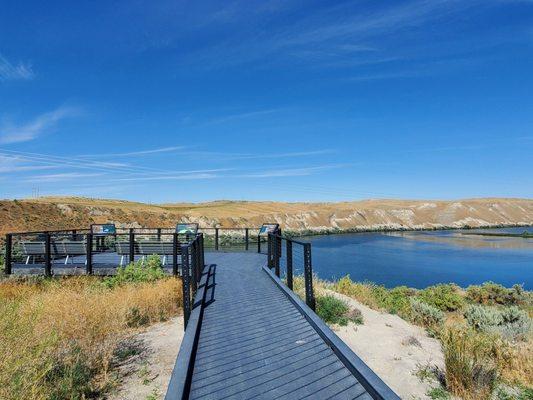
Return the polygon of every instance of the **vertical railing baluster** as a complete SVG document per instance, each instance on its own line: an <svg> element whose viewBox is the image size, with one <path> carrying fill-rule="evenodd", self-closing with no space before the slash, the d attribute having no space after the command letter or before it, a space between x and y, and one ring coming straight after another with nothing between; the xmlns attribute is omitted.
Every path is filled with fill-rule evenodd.
<svg viewBox="0 0 533 400"><path fill-rule="evenodd" d="M87 233L86 240L87 241L86 246L86 273L90 276L93 272L93 264L92 257L93 253L92 252L93 234L91 233Z"/></svg>
<svg viewBox="0 0 533 400"><path fill-rule="evenodd" d="M176 276L178 275L178 264L177 260L178 252L178 235L175 231L173 234L173 250L172 257L173 255L172 261L173 271L173 275Z"/></svg>
<svg viewBox="0 0 533 400"><path fill-rule="evenodd" d="M132 263L135 261L135 236L133 228L130 228L129 231L129 262Z"/></svg>
<svg viewBox="0 0 533 400"><path fill-rule="evenodd" d="M287 239L286 243L286 247L287 279L287 285L292 291L293 289L293 264L292 245L292 241Z"/></svg>
<svg viewBox="0 0 533 400"><path fill-rule="evenodd" d="M196 292L197 288L197 269L198 265L197 254L197 243L195 239L191 244L190 246L191 250L191 273L192 289L193 297Z"/></svg>
<svg viewBox="0 0 533 400"><path fill-rule="evenodd" d="M190 285L189 272L189 248L186 244L181 247L182 267L182 277L183 299L184 321L185 330L186 329L190 315L191 309Z"/></svg>
<svg viewBox="0 0 533 400"><path fill-rule="evenodd" d="M5 245L6 246L5 253L5 274L9 276L12 272L12 235L10 234L6 234Z"/></svg>
<svg viewBox="0 0 533 400"><path fill-rule="evenodd" d="M267 234L267 265L270 269L272 266L272 262L271 245L270 247L271 238L270 234Z"/></svg>
<svg viewBox="0 0 533 400"><path fill-rule="evenodd" d="M157 228L157 240L160 241L161 241L161 228Z"/></svg>
<svg viewBox="0 0 533 400"><path fill-rule="evenodd" d="M281 238L275 235L273 244L274 248L274 263L275 273L278 278L280 277L280 259L281 253L280 255L281 246L280 248L281 242Z"/></svg>
<svg viewBox="0 0 533 400"><path fill-rule="evenodd" d="M304 270L305 290L306 304L314 311L315 309L315 300L313 290L313 282L311 258L311 244L307 243L304 246Z"/></svg>
<svg viewBox="0 0 533 400"><path fill-rule="evenodd" d="M200 275L200 279L205 266L205 257L204 236L202 233L200 237L201 247L201 260L200 267L201 265Z"/></svg>
<svg viewBox="0 0 533 400"><path fill-rule="evenodd" d="M219 247L219 228L215 228L215 251L218 251Z"/></svg>
<svg viewBox="0 0 533 400"><path fill-rule="evenodd" d="M49 277L52 275L51 264L51 237L49 232L46 232L45 235L45 276Z"/></svg>
<svg viewBox="0 0 533 400"><path fill-rule="evenodd" d="M249 228L245 228L245 250L248 251L249 249Z"/></svg>

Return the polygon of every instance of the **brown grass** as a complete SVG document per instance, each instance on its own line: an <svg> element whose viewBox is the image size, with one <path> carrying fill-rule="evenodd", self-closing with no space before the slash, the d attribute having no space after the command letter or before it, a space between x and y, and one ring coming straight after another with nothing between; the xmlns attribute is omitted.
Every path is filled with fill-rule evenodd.
<svg viewBox="0 0 533 400"><path fill-rule="evenodd" d="M0 373L0 398L7 400L16 399L78 399L104 390L112 383L113 377L111 373L115 354L121 343L135 327L167 319L177 314L181 303L181 282L173 277L150 283L125 285L110 289L105 288L95 279L83 277L33 283L9 282L0 283Z"/></svg>

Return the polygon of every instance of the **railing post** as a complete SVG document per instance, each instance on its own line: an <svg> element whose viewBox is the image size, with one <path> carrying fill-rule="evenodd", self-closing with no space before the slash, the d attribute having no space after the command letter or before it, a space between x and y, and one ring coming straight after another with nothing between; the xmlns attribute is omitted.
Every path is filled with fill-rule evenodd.
<svg viewBox="0 0 533 400"><path fill-rule="evenodd" d="M260 241L261 237L260 234L258 234L257 239L258 247L257 252L260 253L261 253L261 239Z"/></svg>
<svg viewBox="0 0 533 400"><path fill-rule="evenodd" d="M77 239L77 232L76 230L72 230L71 236L71 240L76 241Z"/></svg>
<svg viewBox="0 0 533 400"><path fill-rule="evenodd" d="M271 244L272 238L270 233L268 233L267 238L267 264L268 268L272 268L273 265L272 260L272 249Z"/></svg>
<svg viewBox="0 0 533 400"><path fill-rule="evenodd" d="M86 237L87 242L86 245L87 246L86 253L86 272L89 276L93 273L92 256L92 249L93 235L92 233L88 233Z"/></svg>
<svg viewBox="0 0 533 400"><path fill-rule="evenodd" d="M304 246L304 270L305 288L305 292L306 302L309 307L315 312L315 300L313 290L313 281L311 257L311 244L307 242Z"/></svg>
<svg viewBox="0 0 533 400"><path fill-rule="evenodd" d="M197 270L198 266L197 253L197 243L195 239L191 244L190 246L191 250L191 267L192 289L193 297L196 292L197 288Z"/></svg>
<svg viewBox="0 0 533 400"><path fill-rule="evenodd" d="M204 268L205 266L205 253L204 240L204 236L202 233L200 237L201 249L201 254L200 252L201 259L200 268L201 266L200 273L200 280Z"/></svg>
<svg viewBox="0 0 533 400"><path fill-rule="evenodd" d="M135 236L133 228L130 228L129 231L129 262L132 263L135 261Z"/></svg>
<svg viewBox="0 0 533 400"><path fill-rule="evenodd" d="M219 247L219 228L215 228L215 251L218 251Z"/></svg>
<svg viewBox="0 0 533 400"><path fill-rule="evenodd" d="M245 228L245 250L248 251L249 249L249 228Z"/></svg>
<svg viewBox="0 0 533 400"><path fill-rule="evenodd" d="M280 238L276 236L274 238L273 244L274 248L273 255L274 253L274 258L273 262L274 262L275 273L278 278L280 277L280 262L281 238Z"/></svg>
<svg viewBox="0 0 533 400"><path fill-rule="evenodd" d="M160 241L161 241L161 228L157 228L157 240Z"/></svg>
<svg viewBox="0 0 533 400"><path fill-rule="evenodd" d="M45 235L45 276L49 277L52 275L51 264L51 237L49 232L46 232Z"/></svg>
<svg viewBox="0 0 533 400"><path fill-rule="evenodd" d="M189 249L187 245L183 245L181 248L182 262L182 277L183 299L184 321L185 330L190 316L191 308L190 283L189 270Z"/></svg>
<svg viewBox="0 0 533 400"><path fill-rule="evenodd" d="M173 275L177 276L178 274L177 250L178 248L178 235L175 231L173 234L173 257L172 261L173 269Z"/></svg>
<svg viewBox="0 0 533 400"><path fill-rule="evenodd" d="M292 291L293 289L293 267L292 246L292 241L287 239L286 244L286 248L287 270L287 285Z"/></svg>
<svg viewBox="0 0 533 400"><path fill-rule="evenodd" d="M10 234L6 234L5 243L6 248L5 253L5 274L8 275L12 273L12 235Z"/></svg>

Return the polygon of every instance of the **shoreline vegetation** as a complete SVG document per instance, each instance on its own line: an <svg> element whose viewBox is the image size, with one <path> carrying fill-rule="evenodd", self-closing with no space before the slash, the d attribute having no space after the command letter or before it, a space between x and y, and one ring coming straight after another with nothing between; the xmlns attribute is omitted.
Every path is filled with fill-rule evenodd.
<svg viewBox="0 0 533 400"><path fill-rule="evenodd" d="M292 237L301 237L327 235L337 235L359 233L372 233L419 232L452 231L471 230L494 229L517 228L533 228L533 224L497 224L493 225L488 225L472 226L466 225L459 227L455 226L447 226L427 228L349 228L346 229L331 228L320 230L311 229L294 231L292 230L283 230L283 234ZM494 233L494 234L478 232L464 232L465 235L502 236L516 236L527 237L528 233L526 232L519 234ZM530 233L529 237L533 237Z"/></svg>
<svg viewBox="0 0 533 400"><path fill-rule="evenodd" d="M507 288L492 282L461 288L454 284L440 284L421 289L417 289L401 286L389 289L369 282L355 282L346 276L336 281L326 281L315 278L318 296L317 303L317 312L327 323L345 325L351 321L357 324L364 324L356 310L348 308L345 302L323 293L333 292L349 297L374 310L397 315L409 323L423 327L429 335L440 341L444 357L444 368L439 368L434 365L420 366L420 370L416 372L420 379L432 382L432 388L426 396L436 399L449 399L453 396L468 400L496 399L501 400L523 400L533 398L533 292L525 290L519 285ZM303 282L301 278L297 281L299 293L303 295Z"/></svg>

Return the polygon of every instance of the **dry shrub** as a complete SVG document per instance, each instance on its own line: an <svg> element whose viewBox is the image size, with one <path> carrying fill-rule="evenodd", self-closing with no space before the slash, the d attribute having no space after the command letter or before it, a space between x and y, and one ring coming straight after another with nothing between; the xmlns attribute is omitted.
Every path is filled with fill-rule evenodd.
<svg viewBox="0 0 533 400"><path fill-rule="evenodd" d="M495 345L495 341L493 337L486 335L479 334L473 331L464 329L448 329L444 334L442 338L442 342L446 368L445 377L447 389L453 394L465 399L479 400L490 398L492 392L496 384L498 376L498 366L494 359Z"/></svg>
<svg viewBox="0 0 533 400"><path fill-rule="evenodd" d="M0 398L8 400L15 399L78 399L99 392L110 383L110 364L119 343L134 327L167 319L176 314L182 303L181 281L174 278L169 278L150 283L121 285L109 290L90 277L54 280L38 288L28 288L28 284L11 282L0 284L0 379ZM137 320L132 320L132 314L138 315Z"/></svg>
<svg viewBox="0 0 533 400"><path fill-rule="evenodd" d="M533 347L531 341L524 343L508 343L504 341L499 341L494 347L494 355L500 371L501 377L505 382L521 385L527 387L533 387Z"/></svg>

